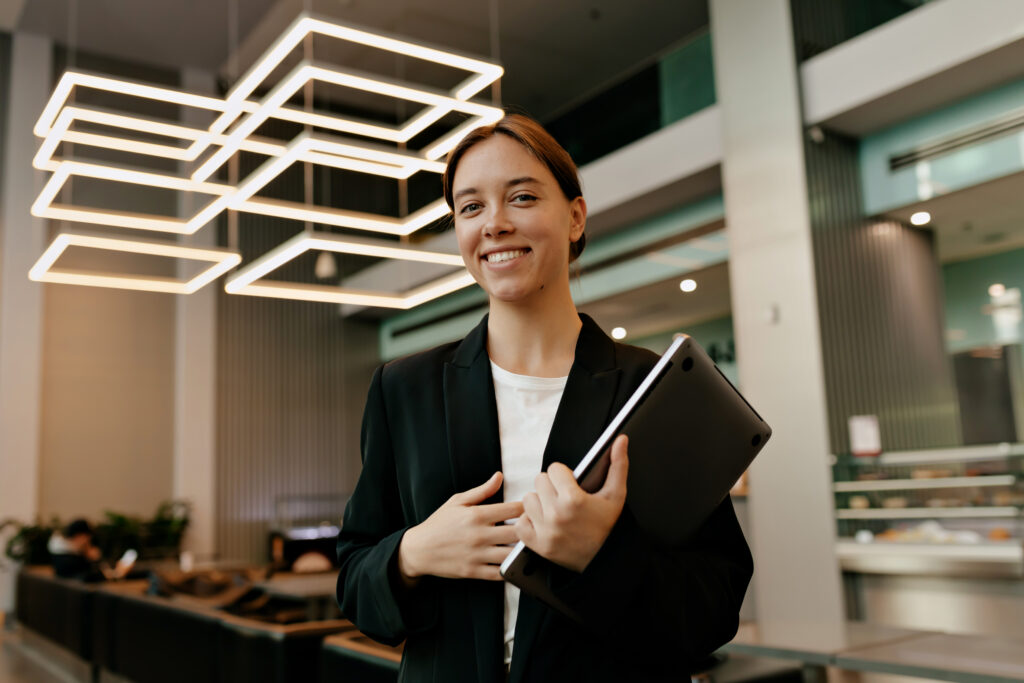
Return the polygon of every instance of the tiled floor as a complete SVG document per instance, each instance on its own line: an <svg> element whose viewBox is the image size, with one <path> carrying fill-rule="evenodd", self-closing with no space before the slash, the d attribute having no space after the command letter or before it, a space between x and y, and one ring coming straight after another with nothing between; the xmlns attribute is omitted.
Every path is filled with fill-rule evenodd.
<svg viewBox="0 0 1024 683"><path fill-rule="evenodd" d="M74 679L53 670L52 665L48 666L44 664L40 655L35 655L24 646L19 635L0 628L0 683L71 683Z"/></svg>

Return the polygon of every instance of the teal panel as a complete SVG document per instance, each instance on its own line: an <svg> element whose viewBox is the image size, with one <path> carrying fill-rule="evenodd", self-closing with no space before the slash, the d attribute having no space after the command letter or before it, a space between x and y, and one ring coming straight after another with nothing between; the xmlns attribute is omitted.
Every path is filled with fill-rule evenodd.
<svg viewBox="0 0 1024 683"><path fill-rule="evenodd" d="M951 353L986 345L1021 343L1024 338L1024 326L1018 309L1016 315L1009 309L998 318L991 307L993 302L987 291L991 284L1002 284L1009 290L1015 288L1024 292L1024 248L1001 253L944 265L942 269L945 292L945 306L947 345Z"/></svg>
<svg viewBox="0 0 1024 683"><path fill-rule="evenodd" d="M1024 79L959 102L926 115L897 125L860 140L860 154L864 215L874 215L929 198L928 191L934 196L948 193L1013 173L1024 170L1024 131L979 143L893 172L888 166L891 157L936 140L1020 111L1024 108Z"/></svg>
<svg viewBox="0 0 1024 683"><path fill-rule="evenodd" d="M707 321L677 329L667 330L661 333L634 340L626 338L627 343L645 348L659 354L663 353L668 347L674 334L682 332L694 338L709 354L726 376L735 386L739 387L739 378L734 339L733 324L731 315Z"/></svg>
<svg viewBox="0 0 1024 683"><path fill-rule="evenodd" d="M716 97L714 78L711 36L710 32L706 32L665 56L658 64L658 74L660 90L661 125L665 126L688 116L715 103Z"/></svg>
<svg viewBox="0 0 1024 683"><path fill-rule="evenodd" d="M646 255L590 273L584 273L573 286L573 298L578 305L603 299L627 291L728 261L728 246L724 229L668 248L659 249L657 261Z"/></svg>

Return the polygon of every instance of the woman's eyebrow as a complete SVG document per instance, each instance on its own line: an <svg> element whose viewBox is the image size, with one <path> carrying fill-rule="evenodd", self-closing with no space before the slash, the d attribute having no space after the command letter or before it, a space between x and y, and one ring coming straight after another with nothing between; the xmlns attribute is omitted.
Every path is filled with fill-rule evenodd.
<svg viewBox="0 0 1024 683"><path fill-rule="evenodd" d="M516 178L510 180L506 183L506 187L512 187L517 185L531 182L535 183L539 182L536 178L528 176ZM456 200L465 195L477 193L477 189L472 187L458 190L453 194L453 200Z"/></svg>
<svg viewBox="0 0 1024 683"><path fill-rule="evenodd" d="M511 187L516 185L533 182L540 182L532 177L527 176L513 179L509 181L506 185L507 187Z"/></svg>

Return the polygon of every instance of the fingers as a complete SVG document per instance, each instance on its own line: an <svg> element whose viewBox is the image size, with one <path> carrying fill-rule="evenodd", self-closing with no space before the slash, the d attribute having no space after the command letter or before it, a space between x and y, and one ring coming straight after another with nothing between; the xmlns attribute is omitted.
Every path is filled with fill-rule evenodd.
<svg viewBox="0 0 1024 683"><path fill-rule="evenodd" d="M584 492L579 486L571 470L565 464L556 462L549 466L547 474L558 496L568 501L572 500Z"/></svg>
<svg viewBox="0 0 1024 683"><path fill-rule="evenodd" d="M537 535L535 528L529 516L525 514L519 518L514 526L514 529L519 540L523 541L527 546L533 548L536 543Z"/></svg>
<svg viewBox="0 0 1024 683"><path fill-rule="evenodd" d="M491 581L504 581L504 579L501 575L499 566L487 564L489 565L482 565L475 569L469 578Z"/></svg>
<svg viewBox="0 0 1024 683"><path fill-rule="evenodd" d="M500 488L502 481L502 474L500 471L494 473L487 481L471 489L453 495L448 501L452 503L462 505L477 505L483 502L495 494Z"/></svg>
<svg viewBox="0 0 1024 683"><path fill-rule="evenodd" d="M524 509L522 502L516 501L482 505L477 505L475 509L478 516L477 520L482 523L493 524L516 518L522 514Z"/></svg>
<svg viewBox="0 0 1024 683"><path fill-rule="evenodd" d="M544 511L539 497L537 493L530 492L525 495L523 499L524 512L524 516L528 516L531 520L539 522L544 519ZM520 521L524 518L520 517Z"/></svg>
<svg viewBox="0 0 1024 683"><path fill-rule="evenodd" d="M493 527L487 528L482 537L483 544L490 546L500 546L513 544L519 539L512 524L500 524Z"/></svg>
<svg viewBox="0 0 1024 683"><path fill-rule="evenodd" d="M612 446L611 461L608 473L602 488L595 494L609 500L625 500L629 461L628 460L628 437L623 434L616 438Z"/></svg>
<svg viewBox="0 0 1024 683"><path fill-rule="evenodd" d="M487 564L499 565L505 560L512 549L511 547L496 547L490 548L483 554L482 561Z"/></svg>

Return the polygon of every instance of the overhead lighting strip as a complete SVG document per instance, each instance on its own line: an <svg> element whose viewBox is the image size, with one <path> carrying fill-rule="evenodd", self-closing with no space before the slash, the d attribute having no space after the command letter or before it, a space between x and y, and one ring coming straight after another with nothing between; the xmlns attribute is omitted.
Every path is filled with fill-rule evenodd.
<svg viewBox="0 0 1024 683"><path fill-rule="evenodd" d="M66 232L57 235L30 271L28 277L34 281L180 294L191 294L241 263L241 255L228 249L200 248L151 240L114 238L104 236ZM211 262L210 266L188 280L157 276L127 275L120 273L72 269L59 269L54 267L61 255L71 246Z"/></svg>
<svg viewBox="0 0 1024 683"><path fill-rule="evenodd" d="M405 180L417 172L443 173L442 157L472 129L498 121L504 114L502 109L469 101L503 74L501 65L351 26L343 26L303 13L222 98L77 71L64 73L32 131L43 139L32 165L52 174L32 206L33 216L174 234L194 234L226 209L400 236L408 235L450 213L441 197L404 218L260 197L258 193L296 162ZM294 50L315 34L351 42L469 72L468 77L446 91L304 59L260 97L256 95ZM57 200L69 179L78 177L208 195L210 199L192 216L176 217L61 203ZM419 104L419 110L401 124L387 124L297 108L287 103L315 81ZM211 125L203 128L70 103L71 96L80 87L210 111ZM188 177L56 156L62 143L197 164ZM408 307L472 283L465 270L399 295L349 292L341 300L318 289L312 300ZM213 180L218 168L239 151L259 154L268 158L239 183L227 184ZM76 236L55 239L32 273L48 282L77 282L86 275L47 269ZM271 118L327 130L334 134L304 132L288 143L255 136L255 132ZM391 146L406 143L452 112L465 115L467 120L415 152ZM427 251L376 244L377 256L422 261ZM322 236L309 236L303 248L371 248ZM93 274L88 284L122 287L141 280L112 274ZM155 278L140 285L144 290L184 292L185 285ZM310 298L294 294L305 285L284 284L269 297ZM245 293L266 292L277 284L248 283ZM125 250L143 249L144 240L124 239ZM220 274L228 258L203 272ZM461 258L444 254L447 264L461 267Z"/></svg>
<svg viewBox="0 0 1024 683"><path fill-rule="evenodd" d="M229 293L332 303L407 309L473 284L474 280L465 268L461 256L406 246L398 246L393 243L324 233L319 234L302 232L247 265L228 278L224 289ZM316 284L261 280L265 276L309 251L318 250L438 264L458 267L457 271L405 292L397 294L373 292Z"/></svg>

